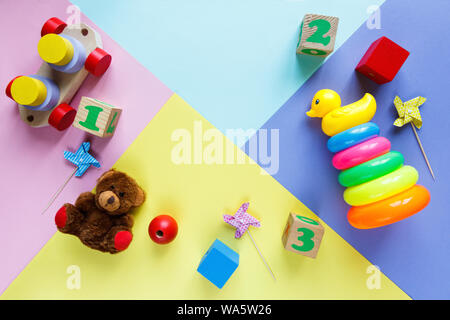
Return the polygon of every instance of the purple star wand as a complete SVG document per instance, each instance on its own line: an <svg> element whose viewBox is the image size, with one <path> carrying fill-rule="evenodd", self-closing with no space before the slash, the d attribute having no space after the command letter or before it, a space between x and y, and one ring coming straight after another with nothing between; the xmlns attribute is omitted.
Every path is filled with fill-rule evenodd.
<svg viewBox="0 0 450 320"><path fill-rule="evenodd" d="M234 216L230 215L223 215L224 221L232 226L236 228L235 238L238 239L240 238L247 232L257 251L263 262L270 273L274 280L276 280L274 274L266 260L263 256L255 241L250 232L249 227L252 226L259 228L261 225L259 221L255 218L249 214L247 212L249 204L247 201L246 203L242 204Z"/></svg>

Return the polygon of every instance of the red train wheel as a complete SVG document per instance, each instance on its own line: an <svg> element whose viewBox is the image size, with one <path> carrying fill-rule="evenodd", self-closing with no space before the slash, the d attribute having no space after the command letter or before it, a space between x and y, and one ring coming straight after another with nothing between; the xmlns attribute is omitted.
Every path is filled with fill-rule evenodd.
<svg viewBox="0 0 450 320"><path fill-rule="evenodd" d="M68 104L62 103L55 108L50 115L49 120L48 118L48 123L55 128L60 131L62 131L68 128L73 122L77 113L75 109L74 109L69 105Z"/></svg>
<svg viewBox="0 0 450 320"><path fill-rule="evenodd" d="M111 63L112 58L110 54L107 53L107 52L100 48L96 48L95 50L90 53L85 62L85 67L87 71L96 76L100 76L104 74L107 70Z"/></svg>
<svg viewBox="0 0 450 320"><path fill-rule="evenodd" d="M12 98L11 89L12 83L18 78L22 76L18 76L14 78L8 83L8 84L5 90L5 93L10 99L15 100Z"/></svg>
<svg viewBox="0 0 450 320"><path fill-rule="evenodd" d="M46 21L43 26L41 30L41 37L47 34L52 33L58 34L62 32L67 25L67 24L58 18L54 17Z"/></svg>

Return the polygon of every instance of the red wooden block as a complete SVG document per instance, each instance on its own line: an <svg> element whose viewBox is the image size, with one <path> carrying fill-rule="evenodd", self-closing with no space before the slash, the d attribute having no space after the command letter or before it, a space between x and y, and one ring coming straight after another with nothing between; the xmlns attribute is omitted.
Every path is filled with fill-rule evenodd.
<svg viewBox="0 0 450 320"><path fill-rule="evenodd" d="M371 44L369 48L358 64L356 70L377 83L380 84L386 83L392 81L409 55L409 52L388 38L383 36Z"/></svg>

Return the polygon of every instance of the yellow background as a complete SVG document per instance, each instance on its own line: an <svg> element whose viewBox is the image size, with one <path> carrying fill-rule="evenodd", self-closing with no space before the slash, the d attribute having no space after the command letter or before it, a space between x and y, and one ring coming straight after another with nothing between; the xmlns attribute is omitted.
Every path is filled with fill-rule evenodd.
<svg viewBox="0 0 450 320"><path fill-rule="evenodd" d="M134 240L125 252L114 255L101 253L83 246L77 238L57 232L54 236L4 293L2 299L286 299L410 299L407 295L386 277L382 274L380 290L369 290L365 284L369 276L365 271L371 264L323 222L325 229L324 237L316 259L312 259L287 251L282 247L281 238L289 212L292 211L314 219L319 219L271 176L261 174L260 168L250 160L245 164L223 165L175 165L171 160L172 149L177 143L170 140L174 130L184 128L192 132L195 121L202 121L204 131L214 127L178 96L174 95L123 155L114 167L127 173L136 179L147 192L147 201L135 213ZM221 291L196 272L200 259L217 237L240 254L240 265ZM262 228L252 228L252 234L272 268L277 278L276 283L270 276L247 235L239 240L234 239L234 229L223 222L222 214L233 214L245 200L250 202L249 213L261 219ZM175 241L165 246L156 245L150 239L147 232L148 225L152 218L160 214L171 214L179 223L179 234ZM66 271L70 265L79 265L81 273L81 289L69 290L65 284L70 276ZM233 146L236 152L241 152L237 147ZM66 199L73 203L76 199Z"/></svg>

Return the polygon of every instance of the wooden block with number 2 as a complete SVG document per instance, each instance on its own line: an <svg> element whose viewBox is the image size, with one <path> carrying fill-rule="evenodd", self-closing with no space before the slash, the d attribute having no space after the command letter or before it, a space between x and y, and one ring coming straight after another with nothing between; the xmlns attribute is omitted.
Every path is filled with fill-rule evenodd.
<svg viewBox="0 0 450 320"><path fill-rule="evenodd" d="M315 258L319 249L324 232L324 227L317 221L294 213L290 213L282 238L282 242L285 249L311 258Z"/></svg>
<svg viewBox="0 0 450 320"><path fill-rule="evenodd" d="M303 54L324 57L328 56L334 49L335 41L339 19L336 17L311 14L306 14L303 19L300 29L300 34L296 52L299 54Z"/></svg>

